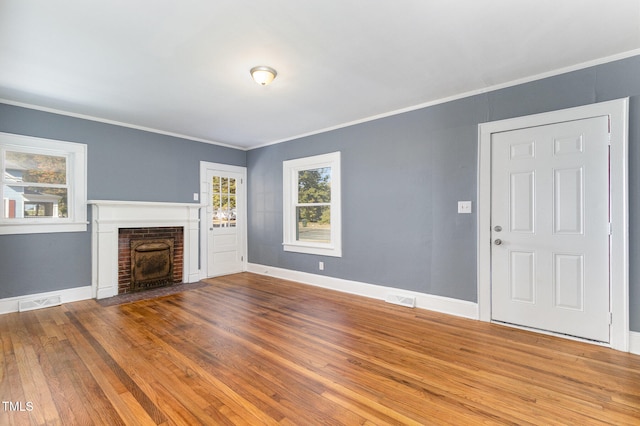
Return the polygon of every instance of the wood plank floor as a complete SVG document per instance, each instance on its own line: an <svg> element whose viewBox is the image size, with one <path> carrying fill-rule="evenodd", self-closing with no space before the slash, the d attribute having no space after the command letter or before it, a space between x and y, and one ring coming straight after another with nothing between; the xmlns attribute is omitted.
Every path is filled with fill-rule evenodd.
<svg viewBox="0 0 640 426"><path fill-rule="evenodd" d="M290 425L535 424L545 425L640 424L640 357L604 348L417 309L411 309L253 274L246 273L208 280L209 286L155 299L104 308L92 300L39 310L0 316L0 425L52 424L69 425L173 425L231 425L286 424Z"/></svg>

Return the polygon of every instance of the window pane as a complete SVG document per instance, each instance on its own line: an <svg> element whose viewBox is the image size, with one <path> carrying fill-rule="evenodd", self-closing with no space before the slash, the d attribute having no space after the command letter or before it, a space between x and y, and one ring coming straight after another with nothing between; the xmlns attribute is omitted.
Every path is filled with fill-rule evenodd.
<svg viewBox="0 0 640 426"><path fill-rule="evenodd" d="M326 203L331 202L331 170L330 166L325 168L313 169L298 171L298 203Z"/></svg>
<svg viewBox="0 0 640 426"><path fill-rule="evenodd" d="M67 189L34 187L27 187L4 185L5 207L4 218L20 218L47 217L64 218L68 217Z"/></svg>
<svg viewBox="0 0 640 426"><path fill-rule="evenodd" d="M218 176L214 176L212 180L212 193L220 193L220 179Z"/></svg>
<svg viewBox="0 0 640 426"><path fill-rule="evenodd" d="M234 208L229 208L225 210L225 213L224 226L229 227L236 227L236 209Z"/></svg>
<svg viewBox="0 0 640 426"><path fill-rule="evenodd" d="M331 237L330 214L330 206L305 206L296 208L297 224L296 241L303 241L325 243L329 243Z"/></svg>
<svg viewBox="0 0 640 426"><path fill-rule="evenodd" d="M66 184L66 158L64 157L8 151L6 153L5 171L10 181L34 183L61 184Z"/></svg>
<svg viewBox="0 0 640 426"><path fill-rule="evenodd" d="M222 226L222 214L220 210L219 209L215 209L213 213L212 225L214 228L218 228Z"/></svg>
<svg viewBox="0 0 640 426"><path fill-rule="evenodd" d="M216 188L219 190L219 179L217 185L213 187L214 191L212 198L213 215L212 216L212 226L215 228L220 227L221 221L220 211L221 207L221 197L219 193L215 192Z"/></svg>
<svg viewBox="0 0 640 426"><path fill-rule="evenodd" d="M212 200L213 210L213 221L212 225L214 228L229 227L236 227L236 179L227 177L213 176L212 185L213 196Z"/></svg>
<svg viewBox="0 0 640 426"><path fill-rule="evenodd" d="M228 211L227 209L228 226L231 227L235 227L236 225L236 212L237 214L236 205L236 196L234 195L230 195L229 198ZM232 179L232 181L236 181L234 180Z"/></svg>
<svg viewBox="0 0 640 426"><path fill-rule="evenodd" d="M213 195L213 204L214 208L213 213L213 228L228 227L236 227L236 196L224 194L222 195Z"/></svg>

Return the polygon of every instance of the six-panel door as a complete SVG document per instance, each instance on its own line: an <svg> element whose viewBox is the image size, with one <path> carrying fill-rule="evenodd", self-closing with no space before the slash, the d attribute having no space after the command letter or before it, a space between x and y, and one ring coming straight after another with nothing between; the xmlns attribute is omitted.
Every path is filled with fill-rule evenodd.
<svg viewBox="0 0 640 426"><path fill-rule="evenodd" d="M609 171L608 116L593 118L492 134L492 320L505 322L609 343Z"/></svg>

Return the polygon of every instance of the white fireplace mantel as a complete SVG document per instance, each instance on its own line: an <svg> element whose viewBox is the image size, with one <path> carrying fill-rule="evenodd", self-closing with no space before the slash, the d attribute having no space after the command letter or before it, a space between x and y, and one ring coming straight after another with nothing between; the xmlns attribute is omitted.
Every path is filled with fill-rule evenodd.
<svg viewBox="0 0 640 426"><path fill-rule="evenodd" d="M123 228L150 227L183 227L184 231L183 276L183 282L195 282L199 280L198 250L199 214L200 204L183 203L146 202L100 200L87 201L92 207L92 293L94 298L101 299L117 295L118 289L118 229Z"/></svg>

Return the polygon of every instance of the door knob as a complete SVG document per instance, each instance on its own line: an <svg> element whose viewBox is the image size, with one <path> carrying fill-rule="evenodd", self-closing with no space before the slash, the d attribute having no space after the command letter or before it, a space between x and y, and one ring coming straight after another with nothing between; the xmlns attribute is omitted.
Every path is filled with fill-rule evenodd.
<svg viewBox="0 0 640 426"><path fill-rule="evenodd" d="M494 242L495 245L500 245L502 244L502 240L500 239L496 239Z"/></svg>

